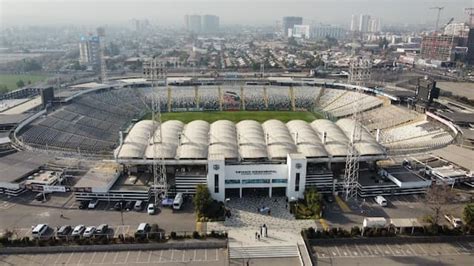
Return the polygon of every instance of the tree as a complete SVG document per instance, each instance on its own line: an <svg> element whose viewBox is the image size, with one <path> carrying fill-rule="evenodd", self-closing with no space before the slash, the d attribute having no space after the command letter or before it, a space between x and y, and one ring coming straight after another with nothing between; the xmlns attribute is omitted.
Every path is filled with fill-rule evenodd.
<svg viewBox="0 0 474 266"><path fill-rule="evenodd" d="M452 190L448 185L443 183L444 184L432 184L430 188L428 188L425 197L425 201L431 212L430 223L437 226L445 209L447 204L452 200L453 196Z"/></svg>
<svg viewBox="0 0 474 266"><path fill-rule="evenodd" d="M463 218L465 223L470 226L474 226L474 203L470 203L466 205L463 212Z"/></svg>
<svg viewBox="0 0 474 266"><path fill-rule="evenodd" d="M7 86L4 84L0 84L0 95L7 93L9 91Z"/></svg>
<svg viewBox="0 0 474 266"><path fill-rule="evenodd" d="M202 184L198 184L196 188L196 193L193 200L196 212L198 217L201 217L205 211L205 210L210 203L211 205L212 199L208 189L206 185Z"/></svg>
<svg viewBox="0 0 474 266"><path fill-rule="evenodd" d="M24 81L20 79L20 80L17 81L16 84L18 88L21 88L25 86L25 85Z"/></svg>

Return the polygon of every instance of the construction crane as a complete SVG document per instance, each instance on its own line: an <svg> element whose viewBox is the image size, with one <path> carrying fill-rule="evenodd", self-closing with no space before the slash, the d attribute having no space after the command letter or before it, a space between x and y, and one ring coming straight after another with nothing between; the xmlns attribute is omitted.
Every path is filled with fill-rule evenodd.
<svg viewBox="0 0 474 266"><path fill-rule="evenodd" d="M437 33L438 29L439 22L441 11L445 8L443 7L431 7L430 9L432 10L436 9L438 10L436 22L435 29L435 33Z"/></svg>
<svg viewBox="0 0 474 266"><path fill-rule="evenodd" d="M445 31L446 27L450 25L454 20L454 18L450 18L450 20L440 28L441 31Z"/></svg>
<svg viewBox="0 0 474 266"><path fill-rule="evenodd" d="M473 23L474 19L474 8L470 7L472 8L465 8L465 13L468 15L469 27L472 28L474 27Z"/></svg>

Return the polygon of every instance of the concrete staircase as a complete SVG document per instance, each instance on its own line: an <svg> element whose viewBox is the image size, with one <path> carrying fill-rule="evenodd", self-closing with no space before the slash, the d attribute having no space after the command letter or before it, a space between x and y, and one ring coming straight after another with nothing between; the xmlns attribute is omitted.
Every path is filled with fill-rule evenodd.
<svg viewBox="0 0 474 266"><path fill-rule="evenodd" d="M235 247L229 247L229 256L231 259L254 258L273 258L294 257L298 257L299 255L298 249L296 245L288 245L286 246L257 246Z"/></svg>

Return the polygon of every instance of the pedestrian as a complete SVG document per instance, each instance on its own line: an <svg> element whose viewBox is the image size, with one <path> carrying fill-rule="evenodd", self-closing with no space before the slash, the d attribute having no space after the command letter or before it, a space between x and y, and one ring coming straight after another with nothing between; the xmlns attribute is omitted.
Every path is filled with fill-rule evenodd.
<svg viewBox="0 0 474 266"><path fill-rule="evenodd" d="M266 224L263 224L263 232L262 237L267 237L267 229Z"/></svg>
<svg viewBox="0 0 474 266"><path fill-rule="evenodd" d="M263 235L263 228L264 227L260 226L260 235L264 236Z"/></svg>
<svg viewBox="0 0 474 266"><path fill-rule="evenodd" d="M258 241L260 241L260 234L258 234Z"/></svg>
<svg viewBox="0 0 474 266"><path fill-rule="evenodd" d="M269 208L268 213L268 215L271 216L271 210Z"/></svg>
<svg viewBox="0 0 474 266"><path fill-rule="evenodd" d="M255 238L257 241L258 236L258 232L255 232Z"/></svg>

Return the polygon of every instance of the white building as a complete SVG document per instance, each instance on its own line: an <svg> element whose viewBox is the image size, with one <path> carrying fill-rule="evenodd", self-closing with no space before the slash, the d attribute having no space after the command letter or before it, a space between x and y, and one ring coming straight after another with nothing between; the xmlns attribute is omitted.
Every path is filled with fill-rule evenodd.
<svg viewBox="0 0 474 266"><path fill-rule="evenodd" d="M311 32L310 34L312 39L320 40L325 38L328 36L337 39L341 39L344 35L344 29L341 27L330 25L318 24L320 25L315 25L311 28Z"/></svg>
<svg viewBox="0 0 474 266"><path fill-rule="evenodd" d="M310 26L308 25L294 25L293 29L290 31L289 32L289 36L297 38L309 39L311 37L310 34Z"/></svg>
<svg viewBox="0 0 474 266"><path fill-rule="evenodd" d="M359 29L359 16L354 14L353 13L351 20L350 30L353 31L358 31Z"/></svg>
<svg viewBox="0 0 474 266"><path fill-rule="evenodd" d="M469 33L469 26L465 23L453 23L448 25L447 25L444 30L444 34L447 35L452 35L460 37L467 37Z"/></svg>
<svg viewBox="0 0 474 266"><path fill-rule="evenodd" d="M376 33L381 31L381 23L379 18L371 18L369 21L368 33L369 32Z"/></svg>
<svg viewBox="0 0 474 266"><path fill-rule="evenodd" d="M370 15L361 14L359 20L359 32L365 33L369 31L369 22L371 18Z"/></svg>
<svg viewBox="0 0 474 266"><path fill-rule="evenodd" d="M98 36L82 36L79 45L79 64L87 66L91 70L99 69L100 63L100 40Z"/></svg>

